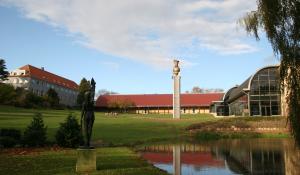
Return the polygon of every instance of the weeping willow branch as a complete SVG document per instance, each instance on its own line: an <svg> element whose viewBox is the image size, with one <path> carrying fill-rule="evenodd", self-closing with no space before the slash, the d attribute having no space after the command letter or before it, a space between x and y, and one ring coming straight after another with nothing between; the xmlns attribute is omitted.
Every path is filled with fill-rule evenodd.
<svg viewBox="0 0 300 175"><path fill-rule="evenodd" d="M279 57L281 62L280 69L281 90L286 92L282 94L286 94L286 100L288 108L287 115L291 132L300 146L300 0L257 0L257 10L247 13L244 17L239 20L239 22L245 29L248 33L253 35L259 41L259 29L263 29L268 39L272 46L275 55Z"/></svg>

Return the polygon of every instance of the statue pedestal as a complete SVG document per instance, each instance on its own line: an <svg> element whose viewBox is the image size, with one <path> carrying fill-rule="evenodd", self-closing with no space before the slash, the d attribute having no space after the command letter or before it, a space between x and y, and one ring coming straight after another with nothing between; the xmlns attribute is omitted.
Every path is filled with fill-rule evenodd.
<svg viewBox="0 0 300 175"><path fill-rule="evenodd" d="M96 171L96 149L86 148L78 148L77 151L77 155L76 172L78 173L91 172Z"/></svg>

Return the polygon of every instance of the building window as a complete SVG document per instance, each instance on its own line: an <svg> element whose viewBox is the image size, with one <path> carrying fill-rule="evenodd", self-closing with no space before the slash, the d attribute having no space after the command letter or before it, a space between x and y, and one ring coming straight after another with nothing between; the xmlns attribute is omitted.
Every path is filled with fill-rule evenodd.
<svg viewBox="0 0 300 175"><path fill-rule="evenodd" d="M270 68L267 68L258 72L255 76L254 74L253 80L251 85L250 96L250 111L251 115L260 115L264 116L279 115L280 113L280 96L281 94L279 86L280 86L279 79L278 69L274 67Z"/></svg>

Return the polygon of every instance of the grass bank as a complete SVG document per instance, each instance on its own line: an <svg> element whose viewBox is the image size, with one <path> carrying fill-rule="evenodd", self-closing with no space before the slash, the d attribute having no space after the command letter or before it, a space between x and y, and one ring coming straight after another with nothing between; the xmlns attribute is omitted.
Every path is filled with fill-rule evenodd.
<svg viewBox="0 0 300 175"><path fill-rule="evenodd" d="M76 151L71 149L67 150L55 149L8 149L0 151L0 174L28 175L37 174L42 175L65 174L75 174L75 166L77 158ZM97 170L93 175L117 175L121 174L128 175L144 174L151 175L167 175L167 173L156 168L149 164L144 160L143 160L134 152L131 149L123 147L116 147L112 148L97 148Z"/></svg>
<svg viewBox="0 0 300 175"><path fill-rule="evenodd" d="M248 138L287 138L291 137L290 135L285 117L236 117L232 118L224 118L214 121L207 121L190 125L185 129L194 135L195 140L206 140L225 139Z"/></svg>

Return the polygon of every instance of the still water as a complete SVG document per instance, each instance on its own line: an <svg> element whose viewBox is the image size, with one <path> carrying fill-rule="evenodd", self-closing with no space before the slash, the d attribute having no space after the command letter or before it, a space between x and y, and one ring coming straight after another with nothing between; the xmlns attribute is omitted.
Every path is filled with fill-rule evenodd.
<svg viewBox="0 0 300 175"><path fill-rule="evenodd" d="M196 174L207 175L218 175L255 174L278 175L284 174L289 175L300 175L300 151L291 139L236 139L234 140L223 140L194 144L166 144L146 146L139 149L143 158L155 166L172 174L179 175L192 175Z"/></svg>

